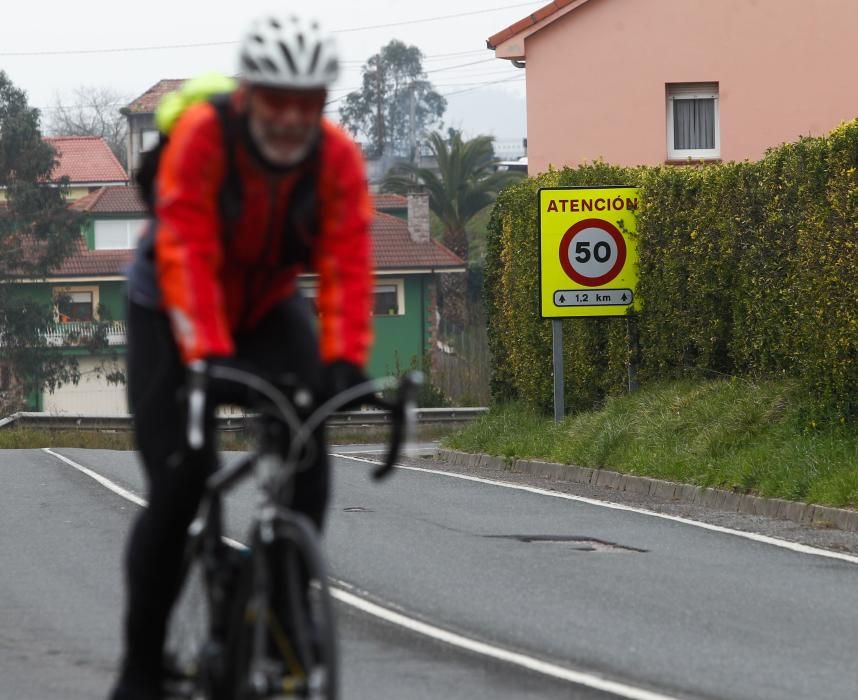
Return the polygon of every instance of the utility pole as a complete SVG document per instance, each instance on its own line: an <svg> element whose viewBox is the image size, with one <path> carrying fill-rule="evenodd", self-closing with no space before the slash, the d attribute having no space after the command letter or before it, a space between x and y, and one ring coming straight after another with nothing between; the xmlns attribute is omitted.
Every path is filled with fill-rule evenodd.
<svg viewBox="0 0 858 700"><path fill-rule="evenodd" d="M410 102L409 124L410 128L410 150L412 162L418 164L417 144L416 125L416 98L414 84L412 83L409 94Z"/></svg>
<svg viewBox="0 0 858 700"><path fill-rule="evenodd" d="M384 110L383 87L384 83L383 66L381 55L379 53L376 72L377 80L377 124L376 131L379 156L384 156L386 138L384 120Z"/></svg>

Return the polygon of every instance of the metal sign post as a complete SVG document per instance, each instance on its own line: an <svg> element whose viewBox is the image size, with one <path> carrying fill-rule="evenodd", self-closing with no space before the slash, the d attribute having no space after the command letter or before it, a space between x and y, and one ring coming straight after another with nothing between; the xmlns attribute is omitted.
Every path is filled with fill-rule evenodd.
<svg viewBox="0 0 858 700"><path fill-rule="evenodd" d="M552 320L554 388L554 418L558 423L565 418L562 328L562 318L624 317L641 307L636 294L638 270L636 232L636 214L639 204L639 191L634 187L606 186L602 187L569 187L541 188L538 193L539 229L539 261L540 317ZM630 388L636 384L635 365L629 367Z"/></svg>
<svg viewBox="0 0 858 700"><path fill-rule="evenodd" d="M562 422L565 416L564 383L563 344L562 320L556 317L552 322L553 350L554 398L554 418L555 422Z"/></svg>

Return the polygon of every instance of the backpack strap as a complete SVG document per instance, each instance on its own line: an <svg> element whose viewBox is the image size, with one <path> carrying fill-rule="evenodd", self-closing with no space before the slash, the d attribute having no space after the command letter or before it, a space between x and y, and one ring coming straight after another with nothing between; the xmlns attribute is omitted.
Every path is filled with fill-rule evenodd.
<svg viewBox="0 0 858 700"><path fill-rule="evenodd" d="M232 240L236 226L241 215L242 201L242 184L238 170L235 151L239 132L238 120L230 108L230 93L219 93L208 99L213 106L220 121L225 159L225 174L219 194L219 208L223 225L223 237L225 243Z"/></svg>
<svg viewBox="0 0 858 700"><path fill-rule="evenodd" d="M150 214L154 215L155 211L155 184L159 163L167 140L163 135L159 135L159 140L156 146L142 154L139 167L134 175L134 180L140 189L141 197L147 208Z"/></svg>
<svg viewBox="0 0 858 700"><path fill-rule="evenodd" d="M241 215L242 186L236 165L235 146L238 136L238 127L237 120L229 106L231 93L219 93L210 97L208 101L214 108L220 123L225 157L225 175L219 197L219 208L224 227L224 238L230 241L233 227ZM142 155L139 168L135 175L135 180L141 191L141 196L150 213L154 216L156 201L156 184L157 174L163 152L170 138L161 132L157 146Z"/></svg>

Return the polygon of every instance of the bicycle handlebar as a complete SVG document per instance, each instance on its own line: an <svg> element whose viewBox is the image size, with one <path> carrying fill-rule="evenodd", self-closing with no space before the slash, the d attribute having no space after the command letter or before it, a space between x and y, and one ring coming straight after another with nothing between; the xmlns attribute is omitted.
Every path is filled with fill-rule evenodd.
<svg viewBox="0 0 858 700"><path fill-rule="evenodd" d="M391 413L392 421L392 430L389 443L389 449L383 464L375 469L372 474L374 480L380 480L386 478L392 472L399 457L403 446L412 437L416 419L416 393L423 380L422 374L418 372L410 372L403 377L398 386L396 400L391 403L375 396L368 403Z"/></svg>
<svg viewBox="0 0 858 700"><path fill-rule="evenodd" d="M187 428L188 443L192 450L200 450L204 446L206 416L222 403L235 403L251 409L272 409L288 427L291 437L287 458L296 461L315 431L335 412L347 404L362 403L390 412L392 425L388 451L383 464L373 471L373 480L381 480L391 473L404 445L411 435L415 421L416 393L423 380L421 372L408 372L398 381L392 377L368 381L346 390L315 406L312 395L307 389L294 385L279 386L256 374L240 368L220 365L209 366L200 361L189 365L188 423ZM397 393L392 401L381 398L378 394L394 388ZM214 388L215 400L210 403L208 393ZM299 411L310 414L304 421L299 416Z"/></svg>

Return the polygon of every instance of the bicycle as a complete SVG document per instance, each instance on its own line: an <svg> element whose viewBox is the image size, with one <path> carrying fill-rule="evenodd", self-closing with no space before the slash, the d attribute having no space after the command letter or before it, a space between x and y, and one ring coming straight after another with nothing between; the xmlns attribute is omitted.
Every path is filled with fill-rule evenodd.
<svg viewBox="0 0 858 700"><path fill-rule="evenodd" d="M307 517L289 508L295 476L312 460L311 438L333 412L357 400L392 413L388 455L372 475L379 480L391 473L413 422L415 392L422 379L418 372L407 375L397 383L391 378L366 382L313 407L311 394L293 383L280 387L254 374L236 368L217 366L207 370L197 365L190 373L188 404L188 443L192 449L203 449L205 423L213 408L206 406L205 386L213 379L240 388L248 399L241 403L260 414L259 436L253 451L232 466L215 471L208 479L199 513L190 529L184 565L184 584L171 621L167 645L169 697L191 700L260 700L264 698L307 698L337 700L339 675L335 619L318 535ZM256 473L259 495L246 547L223 537L223 495L252 473ZM379 398L379 392L395 390L395 400ZM288 437L288 451L283 458L283 439Z"/></svg>

